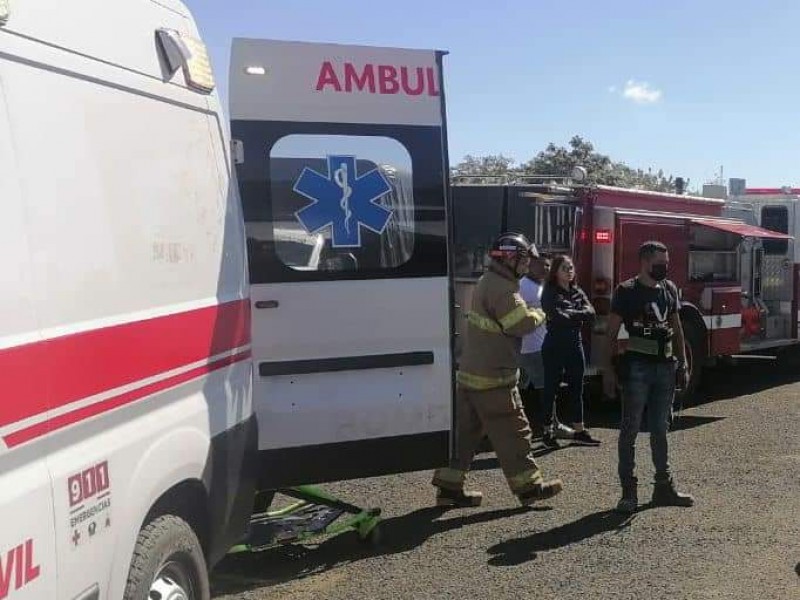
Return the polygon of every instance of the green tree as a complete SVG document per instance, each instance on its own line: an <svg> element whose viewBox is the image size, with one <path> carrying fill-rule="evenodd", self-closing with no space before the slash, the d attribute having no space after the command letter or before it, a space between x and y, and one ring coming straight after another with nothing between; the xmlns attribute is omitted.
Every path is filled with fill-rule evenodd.
<svg viewBox="0 0 800 600"><path fill-rule="evenodd" d="M478 157L468 155L457 165L451 169L451 176L469 177L470 182L478 182L492 176L501 176L510 174L517 171L514 159L501 154Z"/></svg>
<svg viewBox="0 0 800 600"><path fill-rule="evenodd" d="M672 176L666 176L663 171L635 169L622 162L613 161L610 157L596 151L593 144L577 135L571 138L567 146L557 146L552 143L530 160L516 167L514 160L501 154L482 157L468 156L452 170L454 175L507 175L511 176L520 174L547 175L561 177L568 176L576 165L587 169L589 182L599 184L666 192L676 192L676 182Z"/></svg>

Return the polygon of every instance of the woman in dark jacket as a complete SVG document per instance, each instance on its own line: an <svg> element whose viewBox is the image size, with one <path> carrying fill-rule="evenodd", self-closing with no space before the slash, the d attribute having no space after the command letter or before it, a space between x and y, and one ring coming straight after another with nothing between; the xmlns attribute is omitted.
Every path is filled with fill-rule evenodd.
<svg viewBox="0 0 800 600"><path fill-rule="evenodd" d="M543 396L543 406L545 430L543 441L546 446L552 448L559 447L552 428L554 405L557 391L563 376L567 384L568 396L575 434L573 439L574 443L595 446L600 444L583 426L583 383L585 367L585 359L580 329L594 321L595 312L585 293L575 283L575 269L572 260L566 256L558 256L554 258L542 296L542 307L547 317L547 332L543 343L542 354L545 374Z"/></svg>

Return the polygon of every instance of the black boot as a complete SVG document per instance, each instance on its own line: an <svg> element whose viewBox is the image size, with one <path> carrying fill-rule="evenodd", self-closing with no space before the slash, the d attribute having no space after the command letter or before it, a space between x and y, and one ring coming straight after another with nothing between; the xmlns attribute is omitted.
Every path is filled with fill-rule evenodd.
<svg viewBox="0 0 800 600"><path fill-rule="evenodd" d="M689 507L694 504L694 500L691 495L678 492L671 477L666 479L661 479L656 481L652 498L652 504L658 506L670 506Z"/></svg>
<svg viewBox="0 0 800 600"><path fill-rule="evenodd" d="M638 502L637 481L635 477L633 480L623 483L622 488L622 496L615 509L615 512L622 514L632 514L638 509Z"/></svg>

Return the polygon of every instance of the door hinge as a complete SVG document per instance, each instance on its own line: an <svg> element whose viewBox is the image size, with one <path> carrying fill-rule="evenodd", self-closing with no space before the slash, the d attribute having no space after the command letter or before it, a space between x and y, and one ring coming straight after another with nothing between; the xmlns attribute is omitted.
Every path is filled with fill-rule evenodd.
<svg viewBox="0 0 800 600"><path fill-rule="evenodd" d="M233 158L234 164L239 165L243 164L245 159L244 156L244 148L242 140L231 139L231 151Z"/></svg>

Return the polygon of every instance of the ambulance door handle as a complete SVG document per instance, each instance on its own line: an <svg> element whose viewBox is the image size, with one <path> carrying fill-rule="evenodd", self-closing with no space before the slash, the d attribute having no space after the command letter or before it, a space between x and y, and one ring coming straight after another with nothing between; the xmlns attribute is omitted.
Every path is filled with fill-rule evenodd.
<svg viewBox="0 0 800 600"><path fill-rule="evenodd" d="M267 309L276 308L279 306L279 302L276 300L263 300L261 301L256 301L255 306L258 309Z"/></svg>

